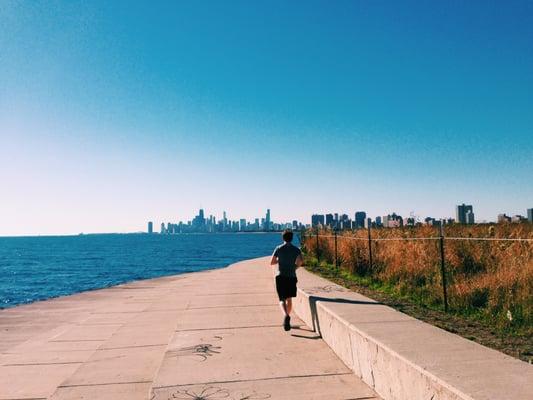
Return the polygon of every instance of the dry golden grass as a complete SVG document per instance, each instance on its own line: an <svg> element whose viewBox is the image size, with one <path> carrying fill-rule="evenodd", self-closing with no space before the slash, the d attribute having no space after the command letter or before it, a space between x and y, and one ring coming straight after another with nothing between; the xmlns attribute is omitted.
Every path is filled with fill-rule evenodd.
<svg viewBox="0 0 533 400"><path fill-rule="evenodd" d="M451 240L446 238L444 248L449 304L453 311L469 314L475 314L489 320L500 329L519 327L531 331L533 325L533 242L501 241ZM373 263L369 265L367 230L339 232L338 241L338 260L341 268L383 284L400 294L409 296L427 305L436 306L442 305L442 287L439 240L372 241ZM445 226L445 237L474 238L533 238L533 224L480 225L469 226L457 225ZM439 237L439 231L429 225L413 228L372 229L372 239ZM331 231L323 230L319 236L320 259L334 263L335 249ZM308 254L316 255L316 237L309 237L303 241Z"/></svg>

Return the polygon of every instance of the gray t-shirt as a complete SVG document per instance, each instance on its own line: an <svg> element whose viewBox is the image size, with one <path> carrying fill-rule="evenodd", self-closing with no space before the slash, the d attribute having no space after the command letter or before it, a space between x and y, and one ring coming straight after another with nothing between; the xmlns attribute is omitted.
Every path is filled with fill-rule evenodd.
<svg viewBox="0 0 533 400"><path fill-rule="evenodd" d="M291 277L296 277L296 266L295 262L298 256L302 254L299 248L287 242L275 248L273 255L278 258L278 270L277 275Z"/></svg>

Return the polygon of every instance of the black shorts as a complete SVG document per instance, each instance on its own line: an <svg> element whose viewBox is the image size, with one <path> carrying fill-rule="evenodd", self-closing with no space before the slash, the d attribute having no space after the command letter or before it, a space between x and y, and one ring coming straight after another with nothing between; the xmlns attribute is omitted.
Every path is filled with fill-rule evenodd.
<svg viewBox="0 0 533 400"><path fill-rule="evenodd" d="M282 301L288 298L296 297L297 289L296 287L297 279L296 277L276 276L276 288L278 296L280 301Z"/></svg>

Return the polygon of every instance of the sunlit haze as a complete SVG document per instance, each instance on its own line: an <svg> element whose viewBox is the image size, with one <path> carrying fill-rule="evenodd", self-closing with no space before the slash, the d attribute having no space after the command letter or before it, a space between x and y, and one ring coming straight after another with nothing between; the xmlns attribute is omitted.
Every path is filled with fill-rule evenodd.
<svg viewBox="0 0 533 400"><path fill-rule="evenodd" d="M148 220L158 223L190 220L201 208L220 219L224 210L231 219L263 217L269 207L275 222L298 220L308 224L313 213L366 211L369 217L393 213L453 218L456 204L473 204L477 220L495 220L498 213L521 214L533 206L533 1L453 1L439 2L355 1L319 2L153 2L87 1L22 2L0 1L0 235L71 234L82 232L131 232L145 230Z"/></svg>

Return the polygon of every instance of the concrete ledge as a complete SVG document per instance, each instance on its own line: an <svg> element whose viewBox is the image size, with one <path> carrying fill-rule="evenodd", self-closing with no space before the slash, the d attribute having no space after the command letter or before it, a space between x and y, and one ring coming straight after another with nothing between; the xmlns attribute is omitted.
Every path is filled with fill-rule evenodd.
<svg viewBox="0 0 533 400"><path fill-rule="evenodd" d="M482 400L533 399L533 366L415 319L357 293L352 292L304 270L298 270L299 291L294 303L295 312L309 326L317 331L338 356L352 371L386 400Z"/></svg>

